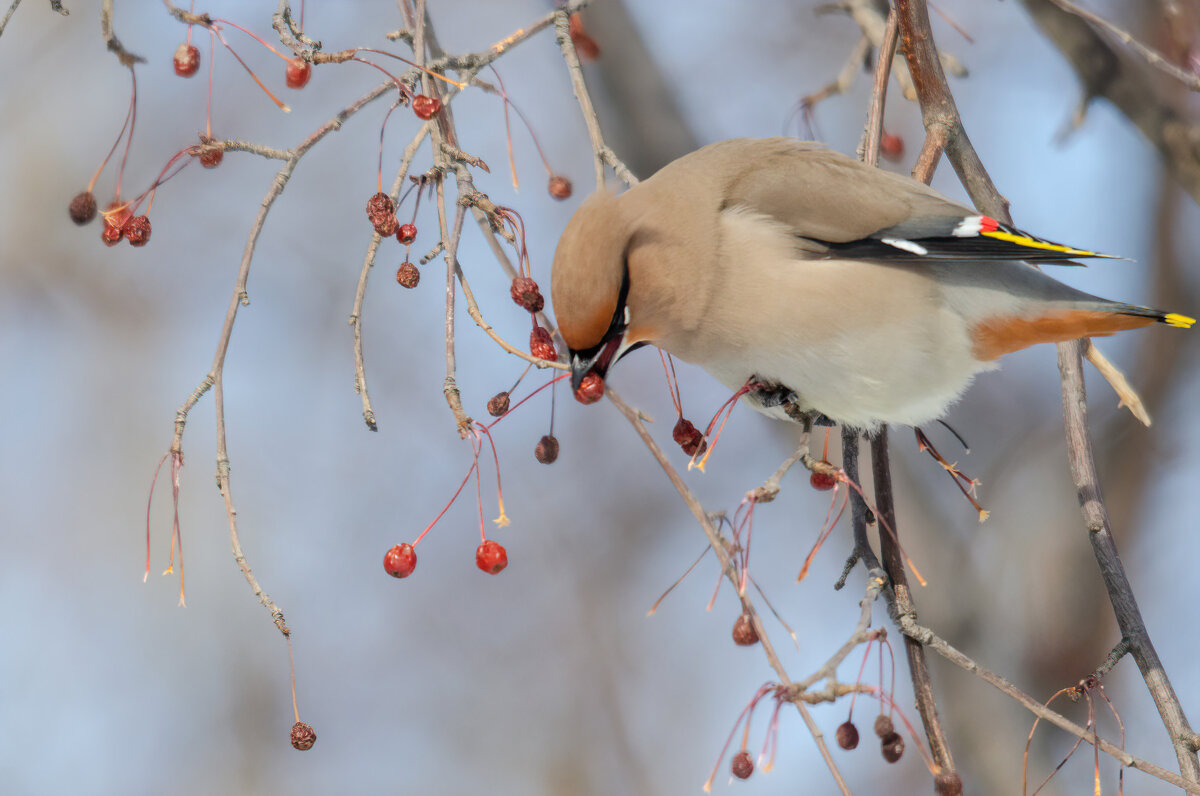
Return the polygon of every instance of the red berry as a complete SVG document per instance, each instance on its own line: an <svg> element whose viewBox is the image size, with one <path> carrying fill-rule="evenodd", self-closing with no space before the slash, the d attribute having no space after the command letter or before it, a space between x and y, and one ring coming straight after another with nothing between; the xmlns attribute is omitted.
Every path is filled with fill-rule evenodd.
<svg viewBox="0 0 1200 796"><path fill-rule="evenodd" d="M494 417L499 417L508 412L510 404L510 395L506 390L497 394L490 399L487 404L487 410L490 415Z"/></svg>
<svg viewBox="0 0 1200 796"><path fill-rule="evenodd" d="M732 637L735 643L741 646L750 646L756 644L759 640L758 634L749 615L744 613L738 617L732 630Z"/></svg>
<svg viewBox="0 0 1200 796"><path fill-rule="evenodd" d="M69 204L69 215L73 222L78 225L83 225L88 223L95 217L97 210L97 203L94 195L89 191L85 191L76 195Z"/></svg>
<svg viewBox="0 0 1200 796"><path fill-rule="evenodd" d="M493 540L485 540L476 550L476 563L480 569L489 574L496 574L506 568L508 562L506 549L501 545Z"/></svg>
<svg viewBox="0 0 1200 796"><path fill-rule="evenodd" d="M399 268L396 275L397 282L402 286L409 289L415 288L418 284L420 279L420 273L416 266L410 262L404 262Z"/></svg>
<svg viewBox="0 0 1200 796"><path fill-rule="evenodd" d="M888 763L897 763L901 758L905 748L905 744L902 736L897 733L893 732L881 738L881 749L882 755Z"/></svg>
<svg viewBox="0 0 1200 796"><path fill-rule="evenodd" d="M151 233L151 224L148 216L144 215L131 217L124 225L124 235L132 246L139 247L146 245L150 239Z"/></svg>
<svg viewBox="0 0 1200 796"><path fill-rule="evenodd" d="M540 463L547 464L552 464L558 457L560 446L558 440L551 434L547 434L542 437L535 447L535 457Z"/></svg>
<svg viewBox="0 0 1200 796"><path fill-rule="evenodd" d="M754 765L748 751L742 750L733 757L731 763L731 773L736 777L743 780L748 779L752 774L754 769Z"/></svg>
<svg viewBox="0 0 1200 796"><path fill-rule="evenodd" d="M299 58L288 59L286 70L286 84L289 88L296 89L301 89L305 87L311 78L312 70L312 64Z"/></svg>
<svg viewBox="0 0 1200 796"><path fill-rule="evenodd" d="M859 733L856 727L851 721L848 720L839 726L836 731L836 739L839 746L845 750L852 750L856 748L859 742Z"/></svg>
<svg viewBox="0 0 1200 796"><path fill-rule="evenodd" d="M600 400L605 395L605 384L603 378L598 374L594 372L589 372L583 376L579 386L574 392L576 400L584 404L592 404Z"/></svg>
<svg viewBox="0 0 1200 796"><path fill-rule="evenodd" d="M537 358L549 361L557 361L557 353L549 332L545 328L535 325L531 333L530 340L530 353Z"/></svg>
<svg viewBox="0 0 1200 796"><path fill-rule="evenodd" d="M399 223L395 216L395 206L392 200L387 194L380 192L372 196L368 201L366 211L368 218L377 233L385 237L397 234Z"/></svg>
<svg viewBox="0 0 1200 796"><path fill-rule="evenodd" d="M199 157L200 163L205 168L210 169L215 168L220 165L223 160L223 149L213 149L203 152Z"/></svg>
<svg viewBox="0 0 1200 796"><path fill-rule="evenodd" d="M412 107L415 114L422 120L429 120L440 112L442 105L441 101L437 98L428 96L423 94L419 94L412 98Z"/></svg>
<svg viewBox="0 0 1200 796"><path fill-rule="evenodd" d="M406 542L395 545L385 554L384 567L386 572L396 578L403 578L409 576L414 571L417 561L415 550L411 544Z"/></svg>
<svg viewBox="0 0 1200 796"><path fill-rule="evenodd" d="M821 472L814 472L810 474L810 485L815 489L819 491L827 491L833 489L837 483L837 478L832 474Z"/></svg>
<svg viewBox="0 0 1200 796"><path fill-rule="evenodd" d="M519 276L513 279L510 289L510 295L515 303L532 313L541 311L544 307L545 301L536 282L532 278Z"/></svg>
<svg viewBox="0 0 1200 796"><path fill-rule="evenodd" d="M567 178L560 175L554 175L549 179L548 190L551 196L559 201L568 199L572 194L572 182Z"/></svg>
<svg viewBox="0 0 1200 796"><path fill-rule="evenodd" d="M306 751L312 748L317 738L315 731L309 724L297 721L293 726L290 735L291 745L298 750Z"/></svg>
<svg viewBox="0 0 1200 796"><path fill-rule="evenodd" d="M707 442L701 432L688 420L680 417L672 431L673 439L688 456L695 456L698 452L703 453L707 448Z"/></svg>
<svg viewBox="0 0 1200 796"><path fill-rule="evenodd" d="M177 75L183 77L193 77L197 72L200 65L200 52L197 47L186 42L180 44L175 52L173 59L174 70Z"/></svg>
<svg viewBox="0 0 1200 796"><path fill-rule="evenodd" d="M106 222L102 227L101 237L103 242L108 246L113 246L120 242L124 234L123 229L112 225Z"/></svg>
<svg viewBox="0 0 1200 796"><path fill-rule="evenodd" d="M885 132L881 135L880 146L880 153L887 159L894 162L900 160L904 153L904 143L902 138L898 135Z"/></svg>
<svg viewBox="0 0 1200 796"><path fill-rule="evenodd" d="M585 60L596 60L600 54L600 48L593 38L584 30L578 11L570 16L568 28L570 37L580 57Z"/></svg>
<svg viewBox="0 0 1200 796"><path fill-rule="evenodd" d="M381 216L374 226L376 232L382 237L390 237L398 234L399 224L397 218L393 215Z"/></svg>
<svg viewBox="0 0 1200 796"><path fill-rule="evenodd" d="M396 235L398 242L405 245L411 244L417 235L417 228L414 224L406 223L399 226Z"/></svg>

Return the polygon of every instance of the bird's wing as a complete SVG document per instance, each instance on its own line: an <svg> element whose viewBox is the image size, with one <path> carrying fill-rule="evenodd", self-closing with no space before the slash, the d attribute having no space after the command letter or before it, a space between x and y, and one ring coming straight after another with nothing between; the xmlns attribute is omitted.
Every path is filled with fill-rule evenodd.
<svg viewBox="0 0 1200 796"><path fill-rule="evenodd" d="M733 174L726 192L725 207L742 206L785 224L796 235L825 248L831 256L874 259L1009 260L1064 263L1071 257L1111 257L1106 255L1041 239L960 205L927 186L908 177L872 167L822 147L781 139L769 139L746 151L744 166Z"/></svg>

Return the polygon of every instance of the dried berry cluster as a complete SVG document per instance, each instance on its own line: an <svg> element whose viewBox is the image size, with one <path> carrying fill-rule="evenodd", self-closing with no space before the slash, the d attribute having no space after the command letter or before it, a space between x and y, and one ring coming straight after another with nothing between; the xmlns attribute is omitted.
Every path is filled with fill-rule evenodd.
<svg viewBox="0 0 1200 796"><path fill-rule="evenodd" d="M873 728L875 733L880 740L882 757L889 763L897 763L901 758L905 748L905 743L902 736L896 732L891 717L881 713L876 717ZM848 720L836 729L836 740L841 749L850 750L857 748L859 741L859 733L852 721Z"/></svg>

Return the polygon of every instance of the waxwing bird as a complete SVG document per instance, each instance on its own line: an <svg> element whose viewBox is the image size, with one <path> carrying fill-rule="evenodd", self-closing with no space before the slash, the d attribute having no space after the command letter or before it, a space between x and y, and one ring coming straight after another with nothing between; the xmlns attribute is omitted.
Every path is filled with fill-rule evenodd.
<svg viewBox="0 0 1200 796"><path fill-rule="evenodd" d="M731 140L714 144L678 159L621 195L600 192L584 202L566 227L555 253L552 280L553 310L569 352L575 387L592 372L602 378L621 355L648 343L704 368L733 391L754 380L749 402L767 415L804 421L819 414L853 427L870 429L884 423L918 425L940 416L980 371L995 368L998 357L1040 342L1058 342L1162 323L1187 328L1195 322L1186 316L1097 298L1056 281L1031 263L1067 264L1068 258L1108 256L1043 240L983 216L911 178L871 167L818 145L785 138Z"/></svg>

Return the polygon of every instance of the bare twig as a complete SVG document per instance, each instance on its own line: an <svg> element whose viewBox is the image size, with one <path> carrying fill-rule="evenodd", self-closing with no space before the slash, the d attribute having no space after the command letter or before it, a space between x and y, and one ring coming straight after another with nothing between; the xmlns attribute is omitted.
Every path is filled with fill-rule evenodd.
<svg viewBox="0 0 1200 796"><path fill-rule="evenodd" d="M1126 407L1144 426L1148 427L1152 425L1152 420L1141 398L1122 373L1096 346L1092 340L1086 340L1084 346L1086 358L1106 380L1119 397L1118 407Z"/></svg>
<svg viewBox="0 0 1200 796"><path fill-rule="evenodd" d="M1184 777L1200 782L1200 763L1196 756L1195 734L1191 729L1147 633L1109 531L1107 515L1100 493L1086 420L1085 395L1080 361L1082 342L1076 341L1058 345L1070 466L1079 492L1086 526L1123 635L1127 640L1170 736ZM917 87L927 131L943 130L947 138L947 153L974 203L984 212L1008 222L1007 202L998 194L967 137L937 59L930 29L925 0L897 0L907 59ZM1032 0L1025 2L1033 10Z"/></svg>
<svg viewBox="0 0 1200 796"><path fill-rule="evenodd" d="M628 420L663 470L702 528L719 560L722 572L733 585L742 604L743 612L749 615L768 661L783 685L791 688L793 684L783 666L749 597L741 588L741 578L728 551L726 541L713 525L707 513L652 437L641 418L641 414L627 405L610 385L606 391L607 398ZM850 792L825 742L823 733L801 700L794 701L841 793L849 796Z"/></svg>
<svg viewBox="0 0 1200 796"><path fill-rule="evenodd" d="M112 21L113 9L113 0L103 0L100 17L101 23L102 36L106 44L107 49L115 54L122 65L131 68L138 63L145 63L146 59L128 51L121 43L114 33Z"/></svg>
<svg viewBox="0 0 1200 796"><path fill-rule="evenodd" d="M1061 9L1109 32L1152 66L1171 76L1192 91L1200 91L1200 77L1178 67L1157 51L1137 40L1133 35L1106 19L1068 0L1049 0Z"/></svg>

